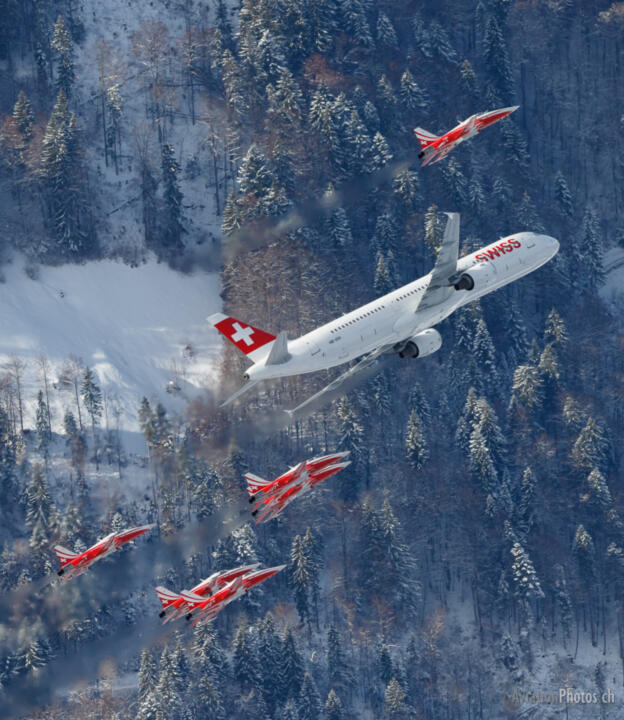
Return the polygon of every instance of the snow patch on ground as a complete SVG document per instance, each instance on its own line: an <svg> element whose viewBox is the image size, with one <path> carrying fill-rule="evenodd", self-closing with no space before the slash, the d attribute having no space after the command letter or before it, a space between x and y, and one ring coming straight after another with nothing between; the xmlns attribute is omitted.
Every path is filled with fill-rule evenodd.
<svg viewBox="0 0 624 720"><path fill-rule="evenodd" d="M5 282L0 284L0 370L15 356L26 362L23 381L26 427L34 427L36 394L43 386L37 360L42 353L51 364L50 379L54 382L70 354L79 358L96 372L107 402L110 427L115 427L115 409L120 412L120 428L131 431L139 429L136 414L141 396L161 400L170 411L180 411L189 400L206 388L215 387L217 359L222 345L219 334L204 321L207 315L221 310L220 283L218 274L196 271L191 274L182 274L152 260L135 268L110 260L55 267L41 267L35 281L25 274L23 258L4 268ZM75 411L75 399L71 390L57 385L49 390L54 431L62 431L63 410L68 407ZM181 389L177 395L165 390L172 379Z"/></svg>

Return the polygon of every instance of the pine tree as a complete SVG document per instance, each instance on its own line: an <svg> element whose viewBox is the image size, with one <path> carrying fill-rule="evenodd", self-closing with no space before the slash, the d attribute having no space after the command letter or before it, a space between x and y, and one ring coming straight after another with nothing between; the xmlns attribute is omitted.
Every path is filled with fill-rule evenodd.
<svg viewBox="0 0 624 720"><path fill-rule="evenodd" d="M99 469L99 462L96 429L102 414L102 393L96 381L96 376L87 366L84 371L81 387L81 396L85 407L90 417L92 429L92 434L96 464L96 469Z"/></svg>
<svg viewBox="0 0 624 720"><path fill-rule="evenodd" d="M43 468L39 463L33 466L32 478L26 490L26 523L29 528L34 529L38 524L45 530L46 534L50 532L52 524L53 510L53 506Z"/></svg>
<svg viewBox="0 0 624 720"><path fill-rule="evenodd" d="M32 131L34 120L31 103L26 96L23 90L20 90L15 104L13 108L12 116L20 133L24 141L27 142L32 138Z"/></svg>
<svg viewBox="0 0 624 720"><path fill-rule="evenodd" d="M342 482L338 485L340 496L344 499L352 499L357 495L358 483L358 475L363 469L366 458L366 449L364 443L364 430L353 409L344 396L337 402L338 430L340 437L339 446L350 452L351 467L341 473Z"/></svg>
<svg viewBox="0 0 624 720"><path fill-rule="evenodd" d="M38 441L37 446L38 451L42 454L46 462L48 457L49 450L49 446L52 436L49 421L49 415L48 408L44 399L43 391L39 390L37 398L36 423L36 428Z"/></svg>
<svg viewBox="0 0 624 720"><path fill-rule="evenodd" d="M560 347L565 346L568 337L565 323L554 307L550 312L545 326L544 337L545 342L554 344Z"/></svg>
<svg viewBox="0 0 624 720"><path fill-rule="evenodd" d="M444 232L444 225L441 220L438 213L438 209L436 205L432 205L427 210L425 214L425 241L429 246L432 251L436 251L440 245Z"/></svg>
<svg viewBox="0 0 624 720"><path fill-rule="evenodd" d="M343 720L344 717L342 709L342 704L334 689L330 689L325 705L324 712L325 720Z"/></svg>
<svg viewBox="0 0 624 720"><path fill-rule="evenodd" d="M572 449L571 456L576 466L580 469L589 472L595 468L602 471L606 470L608 463L609 444L603 430L593 418L589 417L585 426L581 431Z"/></svg>
<svg viewBox="0 0 624 720"><path fill-rule="evenodd" d="M405 444L408 461L415 470L421 470L429 457L429 453L422 429L422 425L418 416L414 410L412 410L409 417L405 437Z"/></svg>
<svg viewBox="0 0 624 720"><path fill-rule="evenodd" d="M327 230L329 237L332 241L334 247L340 247L344 249L348 249L352 247L353 243L353 239L347 215L345 211L342 207L337 207L331 214L327 221Z"/></svg>
<svg viewBox="0 0 624 720"><path fill-rule="evenodd" d="M413 113L422 110L426 110L429 106L429 100L425 91L419 86L409 69L406 69L401 77L399 95L402 105L406 112Z"/></svg>
<svg viewBox="0 0 624 720"><path fill-rule="evenodd" d="M390 682L394 675L393 668L393 663L387 646L384 642L380 648L378 661L380 677L385 687Z"/></svg>
<svg viewBox="0 0 624 720"><path fill-rule="evenodd" d="M182 720L183 714L182 700L177 690L172 670L171 656L166 646L161 656L159 680L153 695L156 705L155 720Z"/></svg>
<svg viewBox="0 0 624 720"><path fill-rule="evenodd" d="M518 206L517 213L518 221L524 229L537 233L544 232L544 227L538 216L532 200L529 194L525 191Z"/></svg>
<svg viewBox="0 0 624 720"><path fill-rule="evenodd" d="M311 582L311 575L309 565L309 561L301 535L296 535L292 542L290 556L290 575L294 593L295 603L299 617L302 623L307 622L310 627L310 611L308 598L309 594L308 589Z"/></svg>
<svg viewBox="0 0 624 720"><path fill-rule="evenodd" d="M183 196L180 190L179 183L180 166L175 158L173 147L168 144L163 144L161 151L161 160L163 184L164 215L162 219L162 232L161 243L164 257L171 259L175 258L184 248L182 236L185 231L183 226L182 205Z"/></svg>
<svg viewBox="0 0 624 720"><path fill-rule="evenodd" d="M17 557L9 545L7 541L5 541L2 553L0 556L0 589L7 591L12 589L15 585L18 575L18 566Z"/></svg>
<svg viewBox="0 0 624 720"><path fill-rule="evenodd" d="M260 674L256 653L252 637L246 632L242 624L238 629L235 638L233 656L233 669L238 682L245 692L249 691L258 685Z"/></svg>
<svg viewBox="0 0 624 720"><path fill-rule="evenodd" d="M299 720L320 720L321 716L321 703L319 694L317 690L316 685L312 676L308 671L304 676L298 703L299 716Z"/></svg>
<svg viewBox="0 0 624 720"><path fill-rule="evenodd" d="M512 570L512 576L516 595L524 601L527 602L544 598L544 594L538 577L532 562L527 552L518 541L512 545L511 552L513 557Z"/></svg>
<svg viewBox="0 0 624 720"><path fill-rule="evenodd" d="M468 96L476 96L477 90L476 75L472 66L466 58L462 63L460 72L462 85Z"/></svg>
<svg viewBox="0 0 624 720"><path fill-rule="evenodd" d="M513 79L510 62L505 41L499 24L494 16L490 16L487 22L483 46L485 58L489 72L494 79L497 87L506 101L512 99L513 95Z"/></svg>
<svg viewBox="0 0 624 720"><path fill-rule="evenodd" d="M559 621L561 626L564 644L570 638L573 616L572 602L569 594L567 588L564 568L559 564L554 567L555 580L554 587L555 593L556 605L559 616Z"/></svg>
<svg viewBox="0 0 624 720"><path fill-rule="evenodd" d="M434 20L431 24L429 29L431 48L441 57L452 63L457 63L457 54L452 46L448 35L440 23Z"/></svg>
<svg viewBox="0 0 624 720"><path fill-rule="evenodd" d="M304 677L304 663L298 648L292 628L288 627L284 635L282 654L278 664L282 674L281 680L283 692L283 697L292 699L301 698L305 695L309 697L312 691L316 692L315 686L305 688L306 680Z"/></svg>
<svg viewBox="0 0 624 720"><path fill-rule="evenodd" d="M65 25L63 18L59 15L54 27L53 36L51 45L58 55L58 65L56 85L58 90L62 90L68 98L70 97L75 79L74 56L73 44L69 33Z"/></svg>
<svg viewBox="0 0 624 720"><path fill-rule="evenodd" d="M575 534L572 551L577 560L582 578L587 585L591 585L594 580L596 575L595 560L595 549L592 537L582 524L578 526Z"/></svg>
<svg viewBox="0 0 624 720"><path fill-rule="evenodd" d="M388 266L383 254L380 251L377 255L377 263L375 273L373 286L376 294L379 295L385 295L392 290L392 284L389 271Z"/></svg>
<svg viewBox="0 0 624 720"><path fill-rule="evenodd" d="M456 442L467 456L470 451L470 437L477 423L477 396L474 388L472 386L468 391L465 404L462 413L458 422L455 437Z"/></svg>
<svg viewBox="0 0 624 720"><path fill-rule="evenodd" d="M90 215L84 191L84 172L80 156L80 144L76 116L68 112L66 93L61 89L46 128L42 142L40 157L39 174L44 197L48 224L57 242L57 249L61 255L80 256L91 250L95 242L94 231L89 227Z"/></svg>
<svg viewBox="0 0 624 720"><path fill-rule="evenodd" d="M555 199L559 210L563 217L569 219L573 219L574 207L571 193L566 180L562 172L559 170L555 177Z"/></svg>
<svg viewBox="0 0 624 720"><path fill-rule="evenodd" d="M385 691L384 701L385 711L389 718L401 718L406 716L407 712L407 708L405 704L405 694L396 678L393 677L388 684Z"/></svg>
<svg viewBox="0 0 624 720"><path fill-rule="evenodd" d="M604 252L602 240L600 236L597 216L592 209L587 209L584 216L575 259L579 267L583 269L582 276L587 288L592 291L596 291L604 282L604 275L603 256Z"/></svg>
<svg viewBox="0 0 624 720"><path fill-rule="evenodd" d="M473 342L472 353L476 364L487 378L488 383L483 386L486 391L490 389L497 391L498 385L498 370L495 350L490 334L483 318L479 318L477 322Z"/></svg>
<svg viewBox="0 0 624 720"><path fill-rule="evenodd" d="M330 687L337 688L339 691L346 688L348 684L348 669L344 655L340 639L340 635L336 626L332 623L328 629L327 638L327 675Z"/></svg>
<svg viewBox="0 0 624 720"><path fill-rule="evenodd" d="M512 401L516 401L530 409L540 404L542 400L543 383L537 368L530 365L520 365L515 369L512 390Z"/></svg>
<svg viewBox="0 0 624 720"><path fill-rule="evenodd" d="M138 694L139 702L143 703L150 694L154 692L157 684L157 670L152 655L148 649L143 649L141 657L138 679Z"/></svg>
<svg viewBox="0 0 624 720"><path fill-rule="evenodd" d="M398 42L396 32L390 19L385 12L380 12L378 16L376 28L377 42L377 46L384 49L397 50L398 48Z"/></svg>

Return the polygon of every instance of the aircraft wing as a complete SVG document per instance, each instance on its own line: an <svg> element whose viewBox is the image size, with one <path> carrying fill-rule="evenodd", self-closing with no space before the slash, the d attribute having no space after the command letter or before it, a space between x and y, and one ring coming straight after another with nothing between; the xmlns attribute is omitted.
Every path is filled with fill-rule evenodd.
<svg viewBox="0 0 624 720"><path fill-rule="evenodd" d="M295 414L322 396L339 388L348 380L371 365L383 354L392 350L393 345L384 345L379 347L364 357L355 365L346 372L341 375L324 388L295 408L287 411L292 418Z"/></svg>
<svg viewBox="0 0 624 720"><path fill-rule="evenodd" d="M430 282L422 297L417 309L420 310L435 306L446 300L454 291L452 280L456 273L459 249L460 213L447 213L448 219L442 241L432 273Z"/></svg>

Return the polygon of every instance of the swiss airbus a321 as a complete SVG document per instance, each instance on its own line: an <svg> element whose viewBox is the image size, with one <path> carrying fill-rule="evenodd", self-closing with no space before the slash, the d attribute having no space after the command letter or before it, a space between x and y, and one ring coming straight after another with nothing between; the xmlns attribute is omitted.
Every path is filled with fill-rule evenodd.
<svg viewBox="0 0 624 720"><path fill-rule="evenodd" d="M253 362L244 375L246 384L223 404L228 404L262 380L291 376L328 369L361 358L354 366L323 389L290 412L294 414L325 393L337 389L350 378L372 364L383 354L396 353L403 358L426 357L441 348L442 337L433 327L459 308L536 270L550 260L558 252L559 243L554 237L530 232L521 232L504 238L459 259L460 216L450 212L433 271L428 274L296 339L289 340L284 330L276 336L224 314L215 314L208 318L209 322Z"/></svg>
<svg viewBox="0 0 624 720"><path fill-rule="evenodd" d="M473 115L443 135L437 136L421 128L416 128L414 132L422 148L418 158L423 159L422 166L442 160L456 147L461 143L473 137L489 126L503 119L515 111L520 106L515 106Z"/></svg>

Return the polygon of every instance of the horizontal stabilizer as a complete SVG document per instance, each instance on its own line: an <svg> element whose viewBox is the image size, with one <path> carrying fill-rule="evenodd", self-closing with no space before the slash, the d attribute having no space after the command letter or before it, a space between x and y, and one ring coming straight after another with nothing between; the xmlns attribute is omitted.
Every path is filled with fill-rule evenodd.
<svg viewBox="0 0 624 720"><path fill-rule="evenodd" d="M161 586L155 587L155 589L159 599L164 609L165 609L177 601L180 597L180 595Z"/></svg>
<svg viewBox="0 0 624 720"><path fill-rule="evenodd" d="M248 473L244 475L247 482L247 490L250 495L254 495L260 490L273 482L263 479L256 475L252 473Z"/></svg>
<svg viewBox="0 0 624 720"><path fill-rule="evenodd" d="M62 566L63 566L69 563L73 560L78 557L78 554L67 549L60 545L54 547L54 550Z"/></svg>
<svg viewBox="0 0 624 720"><path fill-rule="evenodd" d="M432 145L436 141L440 137L419 127L414 129L414 133L416 136L423 150Z"/></svg>

